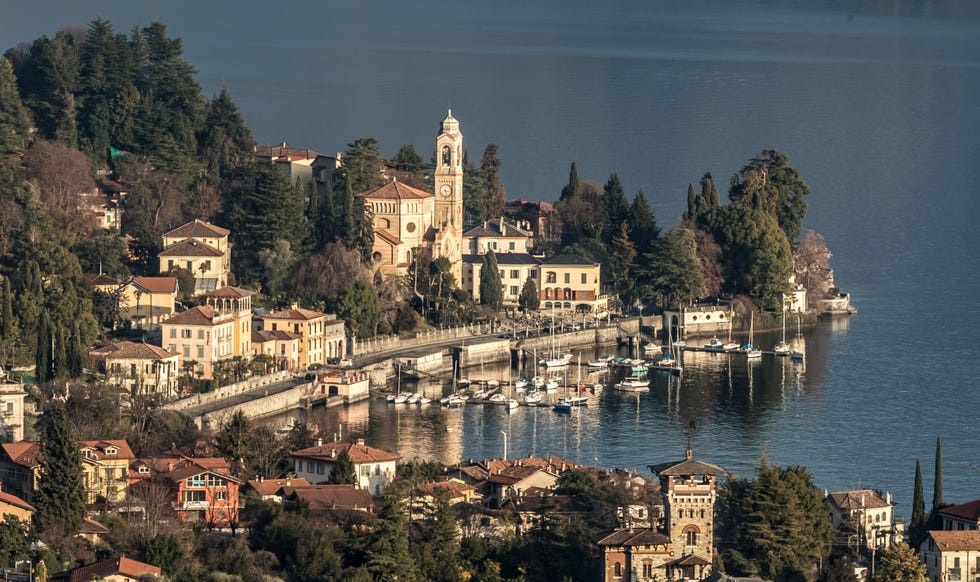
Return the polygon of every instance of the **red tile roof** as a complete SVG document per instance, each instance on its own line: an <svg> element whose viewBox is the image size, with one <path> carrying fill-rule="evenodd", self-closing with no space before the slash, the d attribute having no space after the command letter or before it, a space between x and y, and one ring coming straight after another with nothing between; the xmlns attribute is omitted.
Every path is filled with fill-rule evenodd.
<svg viewBox="0 0 980 582"><path fill-rule="evenodd" d="M939 549L944 552L967 551L975 551L980 550L980 530L958 530L954 531L929 531L928 535L932 537Z"/></svg>
<svg viewBox="0 0 980 582"><path fill-rule="evenodd" d="M401 245L402 241L398 238L387 231L382 229L377 229L379 230L375 230L375 235L387 242L395 246Z"/></svg>
<svg viewBox="0 0 980 582"><path fill-rule="evenodd" d="M627 546L670 545L670 539L666 536L658 531L647 528L639 529L631 529L618 529L605 535L600 537L595 543L601 546L609 546L622 547Z"/></svg>
<svg viewBox="0 0 980 582"><path fill-rule="evenodd" d="M159 567L124 557L119 557L80 567L71 571L69 582L86 582L95 578L103 578L111 575L118 574L129 577L136 578L147 575L160 576L162 571Z"/></svg>
<svg viewBox="0 0 980 582"><path fill-rule="evenodd" d="M197 306L186 311L178 313L161 323L164 325L178 325L201 326L212 326L216 325L215 319L218 315L211 307L206 306Z"/></svg>
<svg viewBox="0 0 980 582"><path fill-rule="evenodd" d="M834 492L829 494L830 501L837 507L842 510L849 511L864 509L873 509L889 507L892 506L876 492L868 489L840 492Z"/></svg>
<svg viewBox="0 0 980 582"><path fill-rule="evenodd" d="M298 320L310 320L328 316L328 314L294 306L289 308L267 313L261 317L264 319L275 319Z"/></svg>
<svg viewBox="0 0 980 582"><path fill-rule="evenodd" d="M980 522L980 499L965 503L946 507L939 510L939 513L950 516L969 521Z"/></svg>
<svg viewBox="0 0 980 582"><path fill-rule="evenodd" d="M201 220L195 219L194 221L187 223L164 234L163 237L170 238L198 238L221 237L228 236L230 231Z"/></svg>
<svg viewBox="0 0 980 582"><path fill-rule="evenodd" d="M80 447L90 449L91 458L99 461L109 459L134 459L134 455L126 440L93 440L93 441L80 441ZM5 443L0 446L5 454L14 463L25 467L32 468L38 465L42 457L40 443L25 440L14 443ZM116 448L116 453L111 455L106 453L107 448Z"/></svg>
<svg viewBox="0 0 980 582"><path fill-rule="evenodd" d="M373 512L374 500L367 490L358 488L350 484L342 484L338 485L316 485L283 487L283 496L290 499L300 499L306 502L311 511L316 511L336 509L352 509Z"/></svg>
<svg viewBox="0 0 980 582"><path fill-rule="evenodd" d="M333 462L342 451L347 450L351 461L355 464L395 461L401 458L400 455L366 445L341 441L337 441L292 452L290 456Z"/></svg>
<svg viewBox="0 0 980 582"><path fill-rule="evenodd" d="M189 256L198 257L222 257L223 253L199 240L195 238L188 238L174 244L159 253L157 257L185 257Z"/></svg>
<svg viewBox="0 0 980 582"><path fill-rule="evenodd" d="M196 475L210 473L233 482L241 484L241 480L231 475L229 462L222 458L163 457L138 459L131 465L131 478L146 478L157 475L177 482ZM147 466L151 469L150 473L139 473L139 466Z"/></svg>
<svg viewBox="0 0 980 582"><path fill-rule="evenodd" d="M107 345L93 350L88 353L93 357L107 359L142 359L159 360L168 358L179 355L175 352L170 352L161 347L140 342L120 341L118 342L113 342Z"/></svg>
<svg viewBox="0 0 980 582"><path fill-rule="evenodd" d="M309 149L293 148L288 146L288 144L277 146L255 146L255 153L256 157L263 157L278 160L287 159L284 161L307 160L315 159L322 154Z"/></svg>
<svg viewBox="0 0 980 582"><path fill-rule="evenodd" d="M39 443L24 440L13 443L6 443L0 444L0 448L13 463L30 468L35 466L39 463L40 447Z"/></svg>
<svg viewBox="0 0 980 582"><path fill-rule="evenodd" d="M206 297L223 298L240 298L252 296L256 294L256 292L250 290L232 286L227 286L202 294Z"/></svg>
<svg viewBox="0 0 980 582"><path fill-rule="evenodd" d="M264 343L272 341L287 341L301 339L302 335L291 332L280 330L259 330L251 332L251 340L253 344L260 343Z"/></svg>
<svg viewBox="0 0 980 582"><path fill-rule="evenodd" d="M384 185L374 189L359 193L358 196L373 200L419 200L433 197L433 194L421 190L396 181L391 181Z"/></svg>
<svg viewBox="0 0 980 582"><path fill-rule="evenodd" d="M141 289L150 293L168 293L172 294L177 292L177 277L162 276L160 277L133 277L133 284Z"/></svg>
<svg viewBox="0 0 980 582"><path fill-rule="evenodd" d="M35 508L25 501L11 494L0 491L0 505L5 504L20 508L29 511L34 512ZM0 511L0 516L2 516L2 511Z"/></svg>
<svg viewBox="0 0 980 582"><path fill-rule="evenodd" d="M304 487L312 485L309 481L304 478L288 478L286 479L274 479L250 480L247 482L248 486L262 496L267 496L278 495L284 487Z"/></svg>
<svg viewBox="0 0 980 582"><path fill-rule="evenodd" d="M96 287L103 286L119 286L122 284L119 280L104 274L93 274L85 274L84 277L89 283Z"/></svg>

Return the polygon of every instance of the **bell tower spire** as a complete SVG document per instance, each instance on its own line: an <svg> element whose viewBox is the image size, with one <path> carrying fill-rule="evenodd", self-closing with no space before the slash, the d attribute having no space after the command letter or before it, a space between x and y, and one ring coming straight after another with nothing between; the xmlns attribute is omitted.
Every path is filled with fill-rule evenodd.
<svg viewBox="0 0 980 582"><path fill-rule="evenodd" d="M436 195L434 225L438 227L449 224L461 231L463 227L462 212L463 208L462 189L463 182L462 145L463 136L459 129L459 123L453 116L450 108L440 126L440 131L436 139L435 197Z"/></svg>

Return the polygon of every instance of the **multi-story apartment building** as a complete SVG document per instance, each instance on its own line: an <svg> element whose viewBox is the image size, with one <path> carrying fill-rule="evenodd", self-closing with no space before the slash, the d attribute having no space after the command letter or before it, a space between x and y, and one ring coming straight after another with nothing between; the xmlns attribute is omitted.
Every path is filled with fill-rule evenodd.
<svg viewBox="0 0 980 582"><path fill-rule="evenodd" d="M161 323L162 333L162 345L170 352L176 352L180 358L182 371L192 373L202 379L213 379L216 364L220 361L232 358L235 354L235 346L236 328L239 322L237 317L230 313L219 313L209 305L195 307L177 314Z"/></svg>
<svg viewBox="0 0 980 582"><path fill-rule="evenodd" d="M239 523L239 488L244 482L232 475L228 461L218 458L202 458L176 457L138 459L132 465L129 475L129 489L134 503L151 503L162 495L176 513L178 521L183 524L199 523L213 527L228 527Z"/></svg>
<svg viewBox="0 0 980 582"><path fill-rule="evenodd" d="M301 308L296 304L292 304L289 308L268 313L256 318L261 320L261 331L287 331L300 336L298 360L299 367L306 367L312 364L325 364L329 358L342 358L346 353L346 339L343 321L330 314Z"/></svg>
<svg viewBox="0 0 980 582"><path fill-rule="evenodd" d="M869 549L883 549L904 538L904 525L894 519L894 504L890 493L883 494L869 489L828 493L824 500L829 508L833 527L840 531L857 536L856 542L859 546Z"/></svg>
<svg viewBox="0 0 980 582"><path fill-rule="evenodd" d="M542 309L549 310L553 308L560 311L577 311L588 312L598 315L604 314L607 310L608 296L601 294L600 264L577 255L563 254L543 261L539 267L538 284Z"/></svg>
<svg viewBox="0 0 980 582"><path fill-rule="evenodd" d="M307 479L310 483L322 483L327 482L340 454L345 450L354 466L358 486L377 495L390 484L395 475L397 462L401 457L394 453L366 445L363 439L357 439L356 442L339 441L327 443L320 441L313 447L292 452L289 456L294 460L296 476Z"/></svg>
<svg viewBox="0 0 980 582"><path fill-rule="evenodd" d="M27 394L23 384L7 377L0 366L0 437L7 437L3 439L15 442L24 439L24 400Z"/></svg>
<svg viewBox="0 0 980 582"><path fill-rule="evenodd" d="M919 547L920 562L925 565L928 579L932 582L980 582L980 530L956 530L954 531L929 531Z"/></svg>
<svg viewBox="0 0 980 582"><path fill-rule="evenodd" d="M172 316L175 312L178 289L177 277L167 276L159 277L137 277L122 287L119 299L121 315L130 320L135 328L154 330L160 329L160 322Z"/></svg>
<svg viewBox="0 0 980 582"><path fill-rule="evenodd" d="M476 255L481 255L490 250L499 255L509 253L527 253L533 246L533 234L528 230L507 222L502 217L485 221L482 225L471 228L463 233L463 246L465 254Z"/></svg>

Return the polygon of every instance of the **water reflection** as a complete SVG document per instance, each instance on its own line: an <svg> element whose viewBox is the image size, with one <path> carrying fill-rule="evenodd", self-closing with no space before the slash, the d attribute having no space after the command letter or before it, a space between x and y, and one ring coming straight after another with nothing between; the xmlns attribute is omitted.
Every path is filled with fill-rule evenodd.
<svg viewBox="0 0 980 582"><path fill-rule="evenodd" d="M558 415L548 407L520 407L510 412L506 407L468 403L460 409L446 409L435 403L424 405L393 405L377 398L347 407L298 411L268 421L279 426L295 419L314 423L326 434L342 433L344 437L363 437L376 446L397 452L405 458L433 459L446 464L469 458L498 458L504 455L503 433L507 434L508 457L558 455L583 464L643 469L648 461L685 449L689 423L695 422L694 441L718 460L744 459L749 449L750 464L756 460L755 452L771 438L772 425L799 413L800 400L820 398L821 391L814 388L813 378L825 376L828 334L846 333L846 325L835 324L791 340L794 348L806 349L806 363L795 363L787 357L764 356L759 360L747 360L742 354L687 352L680 354L685 373L679 377L651 370L651 390L646 393L622 393L610 387L627 372L621 368L597 375L582 367L582 382L601 382L607 387L593 405ZM520 371L504 363L486 363L465 370L468 378L505 380L541 373L530 361ZM452 382L448 376L441 381L401 378L401 390L421 392L434 400L451 390ZM577 381L580 367L572 365L556 373L562 380ZM615 350L601 349L576 352L584 363ZM778 334L760 334L759 345L768 346L779 339ZM627 355L624 348L615 353Z"/></svg>

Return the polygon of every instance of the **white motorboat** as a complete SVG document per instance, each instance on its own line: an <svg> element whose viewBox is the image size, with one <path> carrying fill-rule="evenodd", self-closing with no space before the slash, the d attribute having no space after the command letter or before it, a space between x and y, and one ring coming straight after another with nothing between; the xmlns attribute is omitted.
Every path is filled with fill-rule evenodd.
<svg viewBox="0 0 980 582"><path fill-rule="evenodd" d="M614 389L621 391L632 392L645 392L649 391L649 380L641 378L626 378L614 385Z"/></svg>

